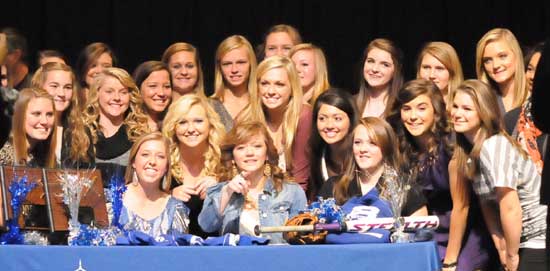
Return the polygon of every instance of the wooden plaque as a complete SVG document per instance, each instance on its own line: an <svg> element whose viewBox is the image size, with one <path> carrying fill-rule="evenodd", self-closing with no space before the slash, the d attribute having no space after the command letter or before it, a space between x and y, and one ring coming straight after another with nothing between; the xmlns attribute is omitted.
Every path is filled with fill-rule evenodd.
<svg viewBox="0 0 550 271"><path fill-rule="evenodd" d="M80 173L81 176L87 176L93 181L91 187L83 189L81 199L79 211L79 222L86 224L93 224L97 227L101 228L109 226L102 181L100 172L96 170L90 171L83 171L54 169L32 168L4 166L0 170L1 184L0 182L2 212L3 216L2 223L13 216L10 205L11 195L8 189L15 174L19 177L26 175L28 179L37 182L36 188L29 193L20 213L19 222L21 229L59 231L66 231L68 227L69 211L67 206L63 202L63 193L60 178L65 171L71 174L76 174Z"/></svg>

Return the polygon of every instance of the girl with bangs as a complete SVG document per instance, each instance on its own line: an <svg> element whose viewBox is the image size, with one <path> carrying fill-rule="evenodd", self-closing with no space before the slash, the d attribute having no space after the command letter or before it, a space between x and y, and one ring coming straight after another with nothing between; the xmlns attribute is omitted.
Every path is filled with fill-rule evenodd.
<svg viewBox="0 0 550 271"><path fill-rule="evenodd" d="M174 181L172 185L172 196L184 201L190 209L190 218L189 233L205 238L215 234L202 231L198 224L197 220L206 196L207 189L217 183L216 169L220 160L220 147L225 131L216 113L210 106L205 98L197 94L189 94L179 98L171 105L164 121L163 134L172 141L170 148L171 172Z"/></svg>
<svg viewBox="0 0 550 271"><path fill-rule="evenodd" d="M81 163L90 164L94 164L94 155L90 146L90 142L85 130L81 112L82 105L79 99L79 92L78 83L75 75L70 67L62 63L48 62L41 66L34 75L31 82L32 86L46 90L54 99L57 121L56 126L57 134L55 139L56 143L56 155L58 164L65 166L75 166L80 167Z"/></svg>
<svg viewBox="0 0 550 271"><path fill-rule="evenodd" d="M238 120L255 120L264 123L267 128L279 155L279 166L299 183L303 189L307 190L309 175L309 161L306 149L310 134L312 112L310 106L302 102L303 95L299 80L294 63L288 57L273 56L261 62L255 75L254 86L254 91L251 96L250 105Z"/></svg>
<svg viewBox="0 0 550 271"><path fill-rule="evenodd" d="M228 233L243 234L255 236L254 229L255 225L266 226L283 226L287 220L306 208L306 199L304 191L295 183L285 179L283 171L278 166L279 156L271 138L264 124L260 122L237 122L236 126L226 135L221 147L221 161L217 170L219 179L223 181L209 189L201 212L198 218L200 227L207 232L217 231L222 235ZM273 233L263 236L270 239L272 244L285 243L281 233Z"/></svg>
<svg viewBox="0 0 550 271"><path fill-rule="evenodd" d="M231 129L238 114L252 101L250 98L253 92L253 86L254 76L257 64L253 49L250 43L245 37L238 35L233 35L221 42L216 51L215 78L214 84L215 92L210 98L210 102L217 113L218 113L227 133Z"/></svg>
<svg viewBox="0 0 550 271"><path fill-rule="evenodd" d="M126 71L118 68L105 68L97 77L95 82L90 90L90 96L84 111L84 121L89 133L90 141L94 146L95 159L96 163L102 170L103 175L103 179L106 183L114 173L127 165L129 151L134 141L140 136L148 132L147 117L142 110L143 106L139 90L130 76Z"/></svg>
<svg viewBox="0 0 550 271"><path fill-rule="evenodd" d="M452 120L457 136L457 143L454 150L457 161L458 172L463 172L472 182L473 190L478 196L485 221L499 255L500 262L505 270L548 270L548 265L546 261L545 248L546 215L547 207L540 204L540 194L541 177L537 172L535 164L515 141L504 130L497 96L490 86L478 80L467 80L452 94L453 106L451 113Z"/></svg>
<svg viewBox="0 0 550 271"><path fill-rule="evenodd" d="M489 260L488 248L491 242L484 238L489 235L484 231L484 225L480 220L481 216L478 212L476 196L470 196L470 191L460 186L463 177L456 168L456 161L452 162L451 157L453 156L451 140L451 132L447 118L446 106L440 89L434 82L423 79L416 79L406 83L397 97L391 114L388 118L400 139L399 148L403 157L403 170L409 174L412 185L421 189L427 200L428 214L439 216L440 224L435 233L435 239L446 269L469 270L480 268L486 268Z"/></svg>

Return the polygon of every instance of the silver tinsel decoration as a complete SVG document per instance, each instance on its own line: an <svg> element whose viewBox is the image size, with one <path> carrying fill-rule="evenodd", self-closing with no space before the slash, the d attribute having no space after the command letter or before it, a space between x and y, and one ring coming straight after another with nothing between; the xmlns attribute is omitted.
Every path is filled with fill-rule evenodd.
<svg viewBox="0 0 550 271"><path fill-rule="evenodd" d="M91 171L79 171L75 174L72 174L65 170L59 177L63 193L63 201L67 206L69 210L70 215L69 222L69 232L68 243L71 244L71 240L78 236L80 229L80 224L78 221L78 216L80 203L82 195L82 191L86 188L90 188L94 181L90 179Z"/></svg>
<svg viewBox="0 0 550 271"><path fill-rule="evenodd" d="M47 237L43 235L37 231L28 231L23 234L24 239L24 243L28 245L44 245L42 246L48 245L48 241Z"/></svg>

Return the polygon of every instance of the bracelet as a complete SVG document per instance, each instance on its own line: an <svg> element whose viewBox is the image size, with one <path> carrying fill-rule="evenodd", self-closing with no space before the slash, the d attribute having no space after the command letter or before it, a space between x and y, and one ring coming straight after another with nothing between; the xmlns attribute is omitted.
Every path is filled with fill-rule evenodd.
<svg viewBox="0 0 550 271"><path fill-rule="evenodd" d="M442 268L450 268L457 267L457 261L450 263L446 263L442 262Z"/></svg>

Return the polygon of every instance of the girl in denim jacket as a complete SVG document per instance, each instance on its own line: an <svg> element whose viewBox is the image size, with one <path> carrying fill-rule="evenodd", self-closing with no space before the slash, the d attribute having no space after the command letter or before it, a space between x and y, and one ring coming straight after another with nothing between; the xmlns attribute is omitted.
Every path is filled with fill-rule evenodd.
<svg viewBox="0 0 550 271"><path fill-rule="evenodd" d="M198 219L200 225L203 230L209 232L218 231L222 234L229 233L253 235L254 226L280 226L285 224L286 220L296 215L306 207L306 199L304 191L296 183L285 181L283 172L278 166L278 154L268 133L265 126L259 122L241 122L234 127L226 137L221 147L221 162L217 172L221 180L228 180L214 186L209 189L201 212ZM270 239L272 243L285 243L281 233L274 233L263 236Z"/></svg>

